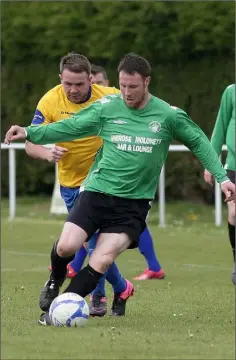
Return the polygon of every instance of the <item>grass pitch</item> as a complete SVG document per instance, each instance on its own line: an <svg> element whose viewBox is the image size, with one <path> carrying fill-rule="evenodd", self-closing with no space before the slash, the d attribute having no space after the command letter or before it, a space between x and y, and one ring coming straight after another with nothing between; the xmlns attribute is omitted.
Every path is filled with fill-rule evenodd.
<svg viewBox="0 0 236 360"><path fill-rule="evenodd" d="M111 318L108 313L103 319L90 318L85 328L68 328L40 327L37 323L40 312L38 305L38 293L48 277L49 254L52 244L60 234L64 217L49 217L49 199L18 199L17 208L17 218L12 222L7 220L8 203L4 201L2 207L2 333L1 359L230 359L234 359L235 289L231 282L232 256L227 236L226 222L223 228L215 228L213 221L213 208L182 203L166 206L168 227L162 229L157 226L157 209L154 207L149 217L149 227L153 235L157 255L167 275L166 279L140 282L134 280L136 295L127 302L127 312L125 318ZM146 266L143 256L136 250L129 250L120 256L117 262L123 274L129 279L141 272ZM112 299L112 290L107 283L107 293L110 307Z"/></svg>

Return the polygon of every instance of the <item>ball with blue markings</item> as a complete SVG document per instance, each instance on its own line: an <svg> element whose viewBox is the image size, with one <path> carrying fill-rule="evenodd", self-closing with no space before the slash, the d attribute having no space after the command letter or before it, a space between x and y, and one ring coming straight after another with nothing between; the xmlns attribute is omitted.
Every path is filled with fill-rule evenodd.
<svg viewBox="0 0 236 360"><path fill-rule="evenodd" d="M50 307L49 311L49 315L52 325L59 327L80 327L85 325L89 317L89 308L84 298L83 298L77 294L73 293L64 293L55 298Z"/></svg>

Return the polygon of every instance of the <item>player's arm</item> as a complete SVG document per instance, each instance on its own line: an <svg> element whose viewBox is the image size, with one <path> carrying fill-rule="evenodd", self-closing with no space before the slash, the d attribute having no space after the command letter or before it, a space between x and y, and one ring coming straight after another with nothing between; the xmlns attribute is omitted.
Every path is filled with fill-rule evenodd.
<svg viewBox="0 0 236 360"><path fill-rule="evenodd" d="M226 138L227 130L232 114L233 107L232 100L232 94L230 90L230 86L226 88L222 96L220 106L215 124L211 138L211 143L217 154L219 156L222 150L222 147L225 142Z"/></svg>
<svg viewBox="0 0 236 360"><path fill-rule="evenodd" d="M211 139L211 143L217 154L219 156L222 150L222 147L226 140L227 129L232 115L233 106L232 99L232 94L230 90L231 87L227 87L224 92L221 99L220 107L218 112L216 121L214 127ZM212 185L213 183L213 177L211 173L207 170L205 170L204 173L204 179L208 184Z"/></svg>
<svg viewBox="0 0 236 360"><path fill-rule="evenodd" d="M38 159L45 160L51 163L59 162L61 158L68 150L62 147L55 145L54 144L53 148L48 148L44 146L40 145L36 145L31 142L27 141L26 140L25 146L25 150L27 154L31 157L35 159Z"/></svg>
<svg viewBox="0 0 236 360"><path fill-rule="evenodd" d="M21 139L25 139L35 144L42 145L59 142L67 141L71 141L76 139L94 135L99 135L102 128L102 119L101 115L102 103L100 102L96 102L87 108L75 114L72 118L63 120L56 122L43 126L31 126L24 128L17 126L12 126L6 135L5 139L5 143L9 144L13 141Z"/></svg>
<svg viewBox="0 0 236 360"><path fill-rule="evenodd" d="M226 172L218 158L217 154L204 132L199 128L197 124L193 122L185 112L177 108L176 113L174 135L175 139L181 142L190 149L190 150L199 160L205 169L207 169L216 179L219 184L225 181L229 180L226 174Z"/></svg>
<svg viewBox="0 0 236 360"><path fill-rule="evenodd" d="M51 162L58 162L63 155L67 150L63 148L58 146L54 146L54 147L50 149L45 147L41 145L36 145L28 141L26 141L25 146L25 150L27 154L31 157L35 159L39 159L44 160ZM52 120L50 110L52 106L48 100L43 97L40 101L35 112L31 125L37 126L40 125L44 125L50 123Z"/></svg>
<svg viewBox="0 0 236 360"><path fill-rule="evenodd" d="M27 154L31 157L35 159L47 160L47 161L51 162L50 157L50 149L40 145L36 145L28 141L26 141L25 146L25 150Z"/></svg>

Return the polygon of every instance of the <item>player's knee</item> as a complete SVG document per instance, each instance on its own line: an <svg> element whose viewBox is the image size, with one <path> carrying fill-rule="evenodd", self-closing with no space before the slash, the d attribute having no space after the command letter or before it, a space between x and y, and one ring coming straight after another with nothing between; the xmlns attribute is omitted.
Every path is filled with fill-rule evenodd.
<svg viewBox="0 0 236 360"><path fill-rule="evenodd" d="M112 254L110 253L108 254L96 254L94 255L92 254L89 261L90 266L100 273L105 273L106 271L113 262L115 258L116 257Z"/></svg>
<svg viewBox="0 0 236 360"><path fill-rule="evenodd" d="M59 242L57 245L57 254L61 257L63 258L68 257L74 254L75 253L73 249L70 248L67 244L61 243Z"/></svg>

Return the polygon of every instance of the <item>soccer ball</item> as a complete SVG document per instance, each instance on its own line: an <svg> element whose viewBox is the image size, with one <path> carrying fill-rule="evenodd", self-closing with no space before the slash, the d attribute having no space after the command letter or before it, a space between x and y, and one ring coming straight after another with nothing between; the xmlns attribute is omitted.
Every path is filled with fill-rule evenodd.
<svg viewBox="0 0 236 360"><path fill-rule="evenodd" d="M84 298L83 298L77 294L73 293L64 293L55 298L50 307L49 311L49 315L51 322L54 326L61 327L79 327L83 326L87 322L89 315L89 308Z"/></svg>

